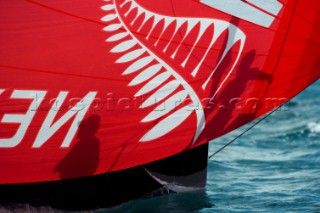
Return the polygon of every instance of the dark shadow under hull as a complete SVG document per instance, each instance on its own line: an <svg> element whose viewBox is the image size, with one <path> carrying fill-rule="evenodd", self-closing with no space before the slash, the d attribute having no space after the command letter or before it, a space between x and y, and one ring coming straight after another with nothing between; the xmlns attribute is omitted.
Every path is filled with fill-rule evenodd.
<svg viewBox="0 0 320 213"><path fill-rule="evenodd" d="M208 149L208 144L206 144L165 159L148 164L116 172L93 176L80 178L57 181L39 183L21 184L12 184L0 185L0 205L13 210L17 204L28 204L35 207L42 206L49 206L56 209L73 210L85 210L112 207L131 200L173 192L169 184L174 184L183 187L205 187Z"/></svg>

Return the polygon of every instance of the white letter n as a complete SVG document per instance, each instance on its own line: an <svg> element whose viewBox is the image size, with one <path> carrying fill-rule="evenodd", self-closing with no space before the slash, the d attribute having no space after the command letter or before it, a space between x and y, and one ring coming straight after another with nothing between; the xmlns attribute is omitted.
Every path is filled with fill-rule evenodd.
<svg viewBox="0 0 320 213"><path fill-rule="evenodd" d="M90 92L79 102L71 109L66 113L58 120L54 124L53 121L62 104L67 96L68 92L60 92L60 93L57 99L58 101L52 105L52 108L48 114L43 124L33 145L33 147L40 147L62 126L75 115L76 116L61 146L62 147L69 147L70 144L78 128L78 125L82 120L89 108L97 92ZM55 110L52 109L55 107Z"/></svg>

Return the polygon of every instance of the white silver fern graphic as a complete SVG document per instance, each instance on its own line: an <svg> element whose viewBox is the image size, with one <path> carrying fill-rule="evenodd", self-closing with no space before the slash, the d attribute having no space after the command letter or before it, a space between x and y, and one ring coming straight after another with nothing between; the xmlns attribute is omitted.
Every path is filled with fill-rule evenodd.
<svg viewBox="0 0 320 213"><path fill-rule="evenodd" d="M243 32L233 25L227 22L219 20L203 18L172 17L159 14L147 10L138 4L133 0L124 0L120 5L114 0L105 0L106 5L101 8L109 13L100 20L107 23L104 30L113 34L107 38L106 42L112 42L116 45L111 49L111 53L121 53L122 55L115 63L128 63L128 67L124 70L123 75L136 74L128 86L141 86L140 90L134 96L140 96L152 92L152 95L140 106L143 108L155 105L161 101L165 101L165 108L161 109L162 106L157 105L154 110L145 117L141 122L149 122L157 119L161 120L139 140L145 142L153 140L163 136L179 126L192 114L196 114L197 119L196 130L194 136L193 145L205 127L205 121L204 112L199 98L193 88L186 82L184 78L139 40L129 29L129 25L132 25L139 17L143 15L144 19L137 31L138 33L148 20L153 21L149 34L145 36L144 40L148 40L152 32L160 21L164 21L164 25L163 29L154 45L157 46L159 40L167 28L171 23L176 22L175 30L171 38L161 52L166 53L168 47L171 43L175 34L183 24L187 23L187 30L176 51L170 56L171 60L175 59L177 52L192 29L198 24L200 24L200 29L196 40L188 55L180 66L185 67L194 49L208 27L214 27L214 33L208 46L205 53L191 74L195 78L201 66L212 47L223 32L227 31L229 36L226 47L223 51L218 63L203 84L201 89L205 90L214 73L232 47L240 40L240 48L232 67L225 78L219 86L212 98L217 94L233 70L239 59L245 42L245 36ZM182 106L181 103L187 99L191 99L194 106L198 106L192 109L188 106ZM137 10L135 18L131 19L128 23L124 20L133 10ZM124 14L122 17L119 11L125 7L130 8L125 11L120 11Z"/></svg>

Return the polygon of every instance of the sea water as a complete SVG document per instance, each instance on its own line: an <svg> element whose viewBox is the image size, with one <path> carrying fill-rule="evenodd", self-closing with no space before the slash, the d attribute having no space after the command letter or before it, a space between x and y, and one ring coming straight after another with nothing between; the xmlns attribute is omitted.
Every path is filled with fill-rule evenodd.
<svg viewBox="0 0 320 213"><path fill-rule="evenodd" d="M282 110L277 111L221 152L209 160L208 165L207 187L205 191L199 192L167 195L134 201L111 209L98 211L102 212L151 212L155 213L172 212L182 213L191 212L207 213L212 212L320 212L320 79L311 86L294 98ZM209 153L213 153L225 144L240 134L252 125L255 121L247 125L211 142Z"/></svg>
<svg viewBox="0 0 320 213"><path fill-rule="evenodd" d="M294 98L281 110L274 113L237 140L231 145L216 155L208 161L207 188L203 191L166 195L132 201L113 208L94 211L101 213L116 213L121 212L136 213L186 213L191 212L198 213L221 212L320 212L320 79L318 81ZM209 155L253 125L256 121L249 124L211 142L210 146ZM57 212L47 207L35 208L28 206L23 206L16 211L18 212ZM5 210L0 207L0 212Z"/></svg>

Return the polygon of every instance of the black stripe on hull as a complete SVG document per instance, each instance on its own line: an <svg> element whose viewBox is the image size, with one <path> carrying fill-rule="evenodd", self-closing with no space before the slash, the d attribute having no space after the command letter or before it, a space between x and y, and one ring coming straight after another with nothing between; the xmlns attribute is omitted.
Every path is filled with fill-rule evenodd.
<svg viewBox="0 0 320 213"><path fill-rule="evenodd" d="M19 204L28 204L35 207L44 206L49 206L56 209L73 210L86 210L112 207L131 200L168 193L172 190L162 184L150 175L150 172L163 176L170 177L175 180L182 179L181 183L183 187L184 182L188 182L185 187L203 185L206 180L206 173L202 172L206 170L207 164L208 144L205 144L194 149L186 151L180 154L152 163L116 172L93 176L80 178L57 181L25 184L12 184L0 185L0 205L13 210ZM185 175L187 181L183 181ZM191 177L196 176L196 178Z"/></svg>

